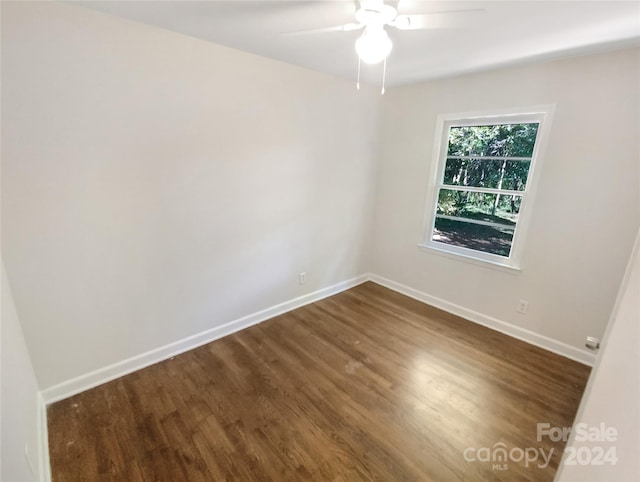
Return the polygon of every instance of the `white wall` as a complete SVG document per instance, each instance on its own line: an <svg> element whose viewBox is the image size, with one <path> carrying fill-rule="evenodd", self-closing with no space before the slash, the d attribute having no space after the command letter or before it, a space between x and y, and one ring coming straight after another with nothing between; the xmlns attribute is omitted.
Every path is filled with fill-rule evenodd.
<svg viewBox="0 0 640 482"><path fill-rule="evenodd" d="M598 358L587 387L574 425L582 423L589 427L600 427L601 423L617 430L616 440L607 441L577 442L574 435L570 440L568 446L576 450L588 450L588 454L597 455L596 447L602 447L606 452L614 448L618 460L614 465L607 463L600 465L562 465L555 480L562 482L588 482L595 481L624 482L640 480L640 460L637 455L640 444L640 233L639 231L633 256L629 264L625 282L611 322L607 328L601 353Z"/></svg>
<svg viewBox="0 0 640 482"><path fill-rule="evenodd" d="M33 481L41 480L39 461L41 447L38 437L38 387L14 302L3 263L2 267L1 290L0 364L1 369L0 388L1 423L0 428L0 480L11 482ZM26 446L28 457L24 455Z"/></svg>
<svg viewBox="0 0 640 482"><path fill-rule="evenodd" d="M372 259L372 272L449 303L568 345L581 358L586 335L601 337L610 315L640 220L639 156L637 135L640 128L638 87L640 66L638 49L502 70L393 89L384 97L382 141ZM524 247L521 273L512 274L447 257L416 247L421 240L428 179L433 151L436 116L442 114L531 106L556 103L556 108L529 231ZM515 313L519 298L529 301L529 312L524 315Z"/></svg>
<svg viewBox="0 0 640 482"><path fill-rule="evenodd" d="M44 388L366 272L366 245L371 223L378 93L371 89L356 93L353 83L152 27L63 4L44 2L2 2L2 238L5 263L40 385ZM298 286L298 272L307 271L306 285Z"/></svg>
<svg viewBox="0 0 640 482"><path fill-rule="evenodd" d="M370 271L435 297L556 340L581 351L586 335L603 335L640 219L638 148L638 50L632 50L479 74L389 90L382 99L374 89L356 93L350 82L70 5L47 2L2 2L2 243L6 267L40 387L46 388L271 306ZM511 274L447 258L419 249L436 114L557 103L557 107L520 273ZM518 299L530 301L529 314L515 315ZM307 272L307 284L298 286L298 272Z"/></svg>

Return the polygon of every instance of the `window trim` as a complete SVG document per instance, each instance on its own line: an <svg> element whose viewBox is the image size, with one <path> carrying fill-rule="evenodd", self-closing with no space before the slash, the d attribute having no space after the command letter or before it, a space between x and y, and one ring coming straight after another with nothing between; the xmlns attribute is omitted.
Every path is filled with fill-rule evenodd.
<svg viewBox="0 0 640 482"><path fill-rule="evenodd" d="M520 271L523 248L531 219L532 209L539 182L542 163L548 140L552 118L555 111L555 104L506 109L495 109L476 112L438 115L434 140L434 147L427 186L426 207L423 221L422 238L418 246L434 253L485 266L514 271ZM445 167L450 127L527 123L535 122L539 124L526 187L522 194L522 198L518 220L515 228L510 256L506 257L451 245L431 240L435 223L438 192Z"/></svg>

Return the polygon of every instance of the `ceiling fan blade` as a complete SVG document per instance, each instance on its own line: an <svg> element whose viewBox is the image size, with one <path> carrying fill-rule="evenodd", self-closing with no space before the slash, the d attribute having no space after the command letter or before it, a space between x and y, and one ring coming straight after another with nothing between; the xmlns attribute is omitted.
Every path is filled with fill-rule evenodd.
<svg viewBox="0 0 640 482"><path fill-rule="evenodd" d="M437 29L448 28L460 28L465 27L472 23L479 16L486 13L486 9L469 9L465 10L442 11L419 15L398 15L390 25L401 30Z"/></svg>
<svg viewBox="0 0 640 482"><path fill-rule="evenodd" d="M292 36L313 34L322 33L341 31L351 31L360 29L364 27L364 24L350 23L342 25L330 27L311 29L302 30L286 32L283 32L282 35L287 36Z"/></svg>

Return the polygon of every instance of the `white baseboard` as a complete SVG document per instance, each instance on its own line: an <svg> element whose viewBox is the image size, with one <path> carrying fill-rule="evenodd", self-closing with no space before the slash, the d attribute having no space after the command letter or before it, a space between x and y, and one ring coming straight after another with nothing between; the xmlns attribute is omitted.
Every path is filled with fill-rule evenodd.
<svg viewBox="0 0 640 482"><path fill-rule="evenodd" d="M45 405L56 402L138 370L198 347L295 309L354 287L368 280L368 275L362 275L299 297L202 332L105 367L69 380L43 390L41 394Z"/></svg>
<svg viewBox="0 0 640 482"><path fill-rule="evenodd" d="M39 392L37 401L38 407L37 431L39 447L38 459L40 480L44 482L51 482L51 477L48 440L48 431L46 405L42 396L42 392Z"/></svg>
<svg viewBox="0 0 640 482"><path fill-rule="evenodd" d="M596 356L589 352L514 325L463 307L385 278L374 274L369 274L368 279L380 285L437 308L518 339L586 365L593 366Z"/></svg>
<svg viewBox="0 0 640 482"><path fill-rule="evenodd" d="M39 467L42 481L51 482L51 477L48 444L47 415L46 409L47 405L66 398L203 345L290 311L349 289L367 281L371 281L422 302L505 334L587 365L592 367L596 359L593 354L547 337L427 294L418 290L374 274L359 276L285 302L169 344L69 380L41 391L39 395L38 435L40 444Z"/></svg>
<svg viewBox="0 0 640 482"><path fill-rule="evenodd" d="M589 366L593 366L596 356L591 353L492 317L485 315L374 274L359 276L285 302L169 344L66 381L41 391L43 406L64 399L125 375L180 354L287 312L346 290L369 280L410 297L453 314ZM46 407L44 417L44 429L46 429Z"/></svg>

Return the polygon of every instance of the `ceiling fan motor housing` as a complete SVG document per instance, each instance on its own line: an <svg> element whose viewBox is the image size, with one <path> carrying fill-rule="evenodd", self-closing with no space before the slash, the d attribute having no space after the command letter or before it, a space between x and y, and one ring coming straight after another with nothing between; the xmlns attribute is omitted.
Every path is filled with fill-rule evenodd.
<svg viewBox="0 0 640 482"><path fill-rule="evenodd" d="M385 5L382 1L375 1L362 2L362 5L360 9L356 11L355 17L357 22L366 26L376 25L381 26L391 23L397 17L397 10L393 7L389 5Z"/></svg>

